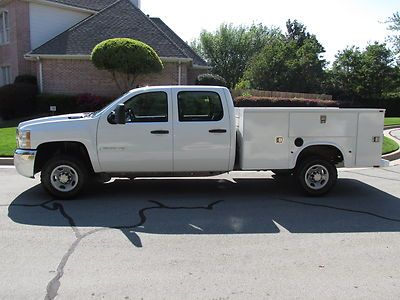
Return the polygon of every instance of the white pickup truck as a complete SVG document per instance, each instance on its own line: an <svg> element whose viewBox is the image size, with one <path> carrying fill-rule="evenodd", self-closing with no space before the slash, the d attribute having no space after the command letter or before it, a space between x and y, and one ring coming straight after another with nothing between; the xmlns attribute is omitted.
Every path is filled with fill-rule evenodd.
<svg viewBox="0 0 400 300"><path fill-rule="evenodd" d="M321 195L329 191L337 180L337 167L377 167L382 165L381 154L384 117L385 111L380 109L294 108L235 108L229 90L222 87L196 86L163 86L134 89L122 96L101 110L93 113L83 113L42 118L20 123L17 130L17 149L14 158L16 168L20 174L32 178L41 171L41 183L49 193L59 198L68 198L76 196L92 178L128 177L210 176L236 170L245 171L271 170L278 175L294 175L304 190L311 195Z"/></svg>

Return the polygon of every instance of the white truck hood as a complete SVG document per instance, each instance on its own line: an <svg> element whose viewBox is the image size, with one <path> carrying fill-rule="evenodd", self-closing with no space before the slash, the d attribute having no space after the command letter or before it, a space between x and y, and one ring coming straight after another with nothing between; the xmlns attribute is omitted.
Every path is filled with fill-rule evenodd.
<svg viewBox="0 0 400 300"><path fill-rule="evenodd" d="M50 123L67 120L80 119L87 118L91 115L88 113L76 113L74 114L68 114L50 117L47 117L39 118L23 122L20 123L18 127L20 129L27 126L41 124Z"/></svg>

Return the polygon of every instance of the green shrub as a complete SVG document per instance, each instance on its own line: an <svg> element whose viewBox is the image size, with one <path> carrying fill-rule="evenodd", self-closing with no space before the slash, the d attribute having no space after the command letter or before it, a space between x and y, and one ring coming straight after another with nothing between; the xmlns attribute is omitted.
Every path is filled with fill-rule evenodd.
<svg viewBox="0 0 400 300"><path fill-rule="evenodd" d="M234 98L234 103L236 107L337 107L341 104L337 101L329 100L311 99L283 98L261 97L251 96L249 97L242 96Z"/></svg>
<svg viewBox="0 0 400 300"><path fill-rule="evenodd" d="M37 86L35 85L24 83L14 83L0 87L0 117L7 120L19 117L30 115L34 109L35 105L35 97L37 93Z"/></svg>
<svg viewBox="0 0 400 300"><path fill-rule="evenodd" d="M111 99L98 96L90 94L72 95L62 95L46 94L42 94L37 96L37 105L36 109L38 113L48 113L50 109L50 106L56 106L57 109L56 114L62 114L94 111L98 110L102 108L107 104L111 102Z"/></svg>
<svg viewBox="0 0 400 300"><path fill-rule="evenodd" d="M48 113L50 110L50 106L56 106L57 109L56 114L66 113L79 112L80 110L78 106L77 108L76 101L77 96L65 95L39 94L36 99L36 105L37 103L36 109L38 113Z"/></svg>
<svg viewBox="0 0 400 300"><path fill-rule="evenodd" d="M77 106L82 110L80 111L95 111L99 110L105 106L112 101L111 99L98 96L90 94L81 94L83 95L78 95L76 101Z"/></svg>
<svg viewBox="0 0 400 300"><path fill-rule="evenodd" d="M37 85L37 80L35 76L31 75L20 75L16 77L14 81L15 84L22 83L30 84L35 85Z"/></svg>
<svg viewBox="0 0 400 300"><path fill-rule="evenodd" d="M198 76L196 80L196 85L218 86L222 86L227 87L227 83L225 79L222 77L218 75L214 74L202 74Z"/></svg>

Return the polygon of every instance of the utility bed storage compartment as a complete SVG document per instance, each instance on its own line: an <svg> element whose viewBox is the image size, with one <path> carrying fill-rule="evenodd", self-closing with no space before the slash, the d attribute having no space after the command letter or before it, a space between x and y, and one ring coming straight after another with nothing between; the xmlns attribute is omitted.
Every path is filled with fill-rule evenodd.
<svg viewBox="0 0 400 300"><path fill-rule="evenodd" d="M355 137L357 134L357 112L350 112L352 111L343 112L339 109L335 109L331 112L329 111L333 109L328 109L325 111L312 111L312 110L305 112L290 112L290 137L323 137L327 136L334 137L344 137L348 136Z"/></svg>
<svg viewBox="0 0 400 300"><path fill-rule="evenodd" d="M313 145L328 145L336 147L343 154L345 166L352 167L363 167L376 166L380 165L383 133L384 110L372 109L307 108L237 108L236 112L238 132L238 148L242 170L265 170L294 168L299 153L306 148ZM294 142L301 140L300 144Z"/></svg>
<svg viewBox="0 0 400 300"><path fill-rule="evenodd" d="M256 109L246 109L238 109L239 115L239 130L238 137L240 161L241 163L240 168L246 170L279 169L284 169L288 167L289 151L287 138L289 127L289 113L286 111L260 108ZM280 138L282 140L276 140Z"/></svg>
<svg viewBox="0 0 400 300"><path fill-rule="evenodd" d="M359 113L358 118L358 128L357 145L356 166L363 167L367 167L380 166L381 162L381 158L383 137L384 112L380 111L364 111Z"/></svg>

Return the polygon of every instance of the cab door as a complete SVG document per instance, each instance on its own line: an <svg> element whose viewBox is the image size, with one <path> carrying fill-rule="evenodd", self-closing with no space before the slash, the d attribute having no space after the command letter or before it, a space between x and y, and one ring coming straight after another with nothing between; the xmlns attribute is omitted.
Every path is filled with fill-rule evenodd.
<svg viewBox="0 0 400 300"><path fill-rule="evenodd" d="M217 92L202 90L173 90L174 108L174 147L174 172L223 171L227 171L229 167L231 136L231 124L224 95Z"/></svg>
<svg viewBox="0 0 400 300"><path fill-rule="evenodd" d="M110 123L108 115L102 116L99 122L97 141L97 145L99 160L103 172L173 172L172 121L172 110L171 105L170 89L165 90L146 92L138 94L125 101L126 117L126 124L114 124Z"/></svg>

